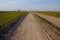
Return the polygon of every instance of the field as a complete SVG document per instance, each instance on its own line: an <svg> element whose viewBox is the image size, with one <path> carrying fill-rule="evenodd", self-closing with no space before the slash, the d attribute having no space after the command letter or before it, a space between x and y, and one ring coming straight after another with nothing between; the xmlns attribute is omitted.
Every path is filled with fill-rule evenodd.
<svg viewBox="0 0 60 40"><path fill-rule="evenodd" d="M13 22L17 19L20 18L26 14L28 12L24 12L12 11L0 11L0 30L6 27L8 27L6 26Z"/></svg>
<svg viewBox="0 0 60 40"><path fill-rule="evenodd" d="M47 15L52 16L59 18L60 18L60 12L56 12L46 11L39 11L41 12L37 12L39 13Z"/></svg>

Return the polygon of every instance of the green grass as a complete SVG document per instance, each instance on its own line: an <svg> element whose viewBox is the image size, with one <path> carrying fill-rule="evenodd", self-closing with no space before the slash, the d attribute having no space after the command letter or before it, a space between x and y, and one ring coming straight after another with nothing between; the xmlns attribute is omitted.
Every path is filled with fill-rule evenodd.
<svg viewBox="0 0 60 40"><path fill-rule="evenodd" d="M43 11L38 11L38 13L39 13L51 16L55 17L60 18L60 12L55 12Z"/></svg>
<svg viewBox="0 0 60 40"><path fill-rule="evenodd" d="M0 29L2 29L6 27L7 27L7 25L19 18L20 18L26 14L28 12L23 12L11 11L7 12L9 11L0 11Z"/></svg>

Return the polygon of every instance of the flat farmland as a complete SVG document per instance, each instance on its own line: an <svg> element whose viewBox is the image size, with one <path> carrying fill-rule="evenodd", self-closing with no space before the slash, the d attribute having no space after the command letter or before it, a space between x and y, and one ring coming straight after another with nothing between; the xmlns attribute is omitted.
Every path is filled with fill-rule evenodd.
<svg viewBox="0 0 60 40"><path fill-rule="evenodd" d="M42 11L38 12L38 13L47 15L55 17L60 18L60 12L56 12L48 11Z"/></svg>
<svg viewBox="0 0 60 40"><path fill-rule="evenodd" d="M17 19L20 18L26 14L26 12L22 12L14 11L0 11L0 30L6 27L8 27L6 26L13 22Z"/></svg>

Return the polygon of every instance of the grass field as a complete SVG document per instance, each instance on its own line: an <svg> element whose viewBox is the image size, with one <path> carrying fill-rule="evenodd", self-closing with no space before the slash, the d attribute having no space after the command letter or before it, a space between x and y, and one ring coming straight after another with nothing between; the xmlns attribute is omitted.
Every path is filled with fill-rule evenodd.
<svg viewBox="0 0 60 40"><path fill-rule="evenodd" d="M55 12L43 11L38 11L38 13L45 14L46 15L53 16L59 18L60 18L60 12Z"/></svg>
<svg viewBox="0 0 60 40"><path fill-rule="evenodd" d="M2 29L6 27L7 27L7 25L19 18L20 18L26 14L28 12L23 12L11 11L0 11L0 29Z"/></svg>

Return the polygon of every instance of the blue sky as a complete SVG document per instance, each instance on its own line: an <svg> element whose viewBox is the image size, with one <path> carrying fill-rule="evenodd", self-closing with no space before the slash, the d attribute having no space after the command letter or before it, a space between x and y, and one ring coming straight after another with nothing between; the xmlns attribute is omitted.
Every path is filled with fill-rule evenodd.
<svg viewBox="0 0 60 40"><path fill-rule="evenodd" d="M29 10L27 11L31 10L35 10L48 11L60 11L60 0L0 0L0 10L16 10L20 9L23 10Z"/></svg>

